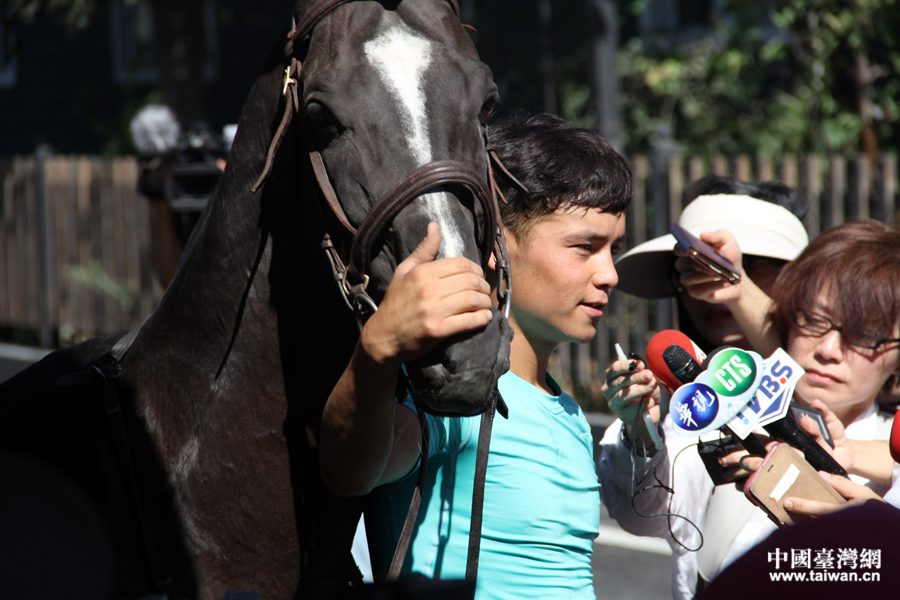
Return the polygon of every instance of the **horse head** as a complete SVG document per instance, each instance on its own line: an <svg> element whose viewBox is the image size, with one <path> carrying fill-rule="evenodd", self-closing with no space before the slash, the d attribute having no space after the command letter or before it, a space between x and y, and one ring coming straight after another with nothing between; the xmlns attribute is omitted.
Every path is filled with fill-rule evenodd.
<svg viewBox="0 0 900 600"><path fill-rule="evenodd" d="M382 298L396 265L420 243L430 222L436 222L442 231L439 257L464 256L486 268L492 252L505 262L505 252L496 204L491 198L484 123L499 98L489 68L480 61L474 46L460 22L455 0L430 0L419 2L319 2L302 0L295 5L294 56L299 57L296 102L318 182L343 235L332 232L335 246L350 258L345 272L339 276L349 305L357 309L359 319ZM483 330L453 338L406 368L417 398L431 413L469 415L484 411L493 395L497 378L507 369L511 330L500 309L495 309L491 323Z"/></svg>

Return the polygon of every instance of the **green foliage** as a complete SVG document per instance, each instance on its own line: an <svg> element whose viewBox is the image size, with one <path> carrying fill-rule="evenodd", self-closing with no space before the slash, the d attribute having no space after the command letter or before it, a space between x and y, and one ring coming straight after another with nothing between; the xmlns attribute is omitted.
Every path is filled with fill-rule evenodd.
<svg viewBox="0 0 900 600"><path fill-rule="evenodd" d="M560 115L567 120L577 126L582 127L589 128L593 127L593 119L589 116L590 100L590 91L587 85L578 85L571 79L565 79L561 81Z"/></svg>
<svg viewBox="0 0 900 600"><path fill-rule="evenodd" d="M118 303L123 310L130 311L133 307L137 299L137 293L133 290L128 289L125 285L109 274L100 264L93 262L86 267L75 265L70 266L67 275L69 279L98 294L108 296Z"/></svg>
<svg viewBox="0 0 900 600"><path fill-rule="evenodd" d="M898 137L898 100L900 92L900 14L895 0L778 0L768 3L749 3L736 0L724 0L718 19L714 19L708 32L691 39L633 37L621 49L619 64L622 87L622 109L629 150L645 150L658 130L667 126L688 153L748 153L773 154L808 151L823 152L861 150L861 137L866 121L861 107L864 98L870 108L870 125L882 148L890 147ZM641 9L641 2L634 2L631 7Z"/></svg>

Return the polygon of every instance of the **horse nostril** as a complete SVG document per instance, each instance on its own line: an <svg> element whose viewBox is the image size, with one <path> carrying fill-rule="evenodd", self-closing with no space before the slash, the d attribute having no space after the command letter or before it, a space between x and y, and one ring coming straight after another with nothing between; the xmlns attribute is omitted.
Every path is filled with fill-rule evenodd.
<svg viewBox="0 0 900 600"><path fill-rule="evenodd" d="M441 363L445 370L451 373L456 371L458 367L457 363L449 353L443 353L443 359Z"/></svg>

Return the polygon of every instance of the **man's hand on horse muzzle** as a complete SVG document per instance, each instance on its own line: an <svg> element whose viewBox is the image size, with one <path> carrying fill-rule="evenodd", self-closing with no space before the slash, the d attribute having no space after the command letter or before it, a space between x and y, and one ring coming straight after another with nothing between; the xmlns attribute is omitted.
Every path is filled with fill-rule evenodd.
<svg viewBox="0 0 900 600"><path fill-rule="evenodd" d="M440 228L432 222L425 238L413 252L398 265L378 310L364 325L360 338L361 347L376 363L397 365L421 357L441 341L453 335L485 327L492 319L492 302L489 286L479 265L463 257L446 258L435 260L440 244Z"/></svg>

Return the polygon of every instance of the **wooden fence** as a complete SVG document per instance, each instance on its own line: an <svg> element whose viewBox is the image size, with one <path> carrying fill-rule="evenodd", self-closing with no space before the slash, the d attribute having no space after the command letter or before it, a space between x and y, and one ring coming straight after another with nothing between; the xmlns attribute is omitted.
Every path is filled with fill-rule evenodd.
<svg viewBox="0 0 900 600"><path fill-rule="evenodd" d="M124 330L136 325L156 304L161 291L151 271L148 201L136 192L137 164L133 158L50 156L0 159L0 330L32 331L37 342L46 346L65 344L86 337ZM732 175L744 180L777 180L803 191L811 204L806 224L811 234L855 216L868 216L892 224L896 223L898 176L896 155L884 155L873 164L864 156L805 156L773 159L742 156L727 158L635 156L629 160L634 174L634 201L628 213L628 246L668 232L668 222L681 212L684 190L695 180L709 173ZM641 353L652 332L672 325L671 301L648 301L614 293L612 303L594 342L584 345L563 345L555 357L554 371L566 388L572 390L590 405L600 384L597 375L607 363L614 341Z"/></svg>
<svg viewBox="0 0 900 600"><path fill-rule="evenodd" d="M84 338L129 329L152 309L159 295L151 280L149 210L148 202L136 192L137 162L132 158L53 157L22 157L0 162L0 326L14 329L19 336L30 331L42 346L65 344Z"/></svg>

